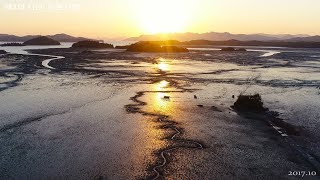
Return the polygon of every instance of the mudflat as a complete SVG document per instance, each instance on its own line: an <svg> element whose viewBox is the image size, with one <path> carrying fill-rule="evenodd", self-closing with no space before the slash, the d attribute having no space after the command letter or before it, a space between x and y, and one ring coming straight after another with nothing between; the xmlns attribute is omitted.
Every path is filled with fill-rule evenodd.
<svg viewBox="0 0 320 180"><path fill-rule="evenodd" d="M290 171L318 171L320 146L317 141L320 137L319 120L319 103L320 51L303 49L296 50L274 49L280 53L254 51L240 52L225 52L196 48L184 53L135 53L118 50L81 51L73 49L46 49L29 51L35 54L42 54L65 57L46 62L51 68L44 67L43 63L48 57L8 54L0 56L0 108L0 151L2 155L0 173L3 178L26 179L30 178L43 179L48 178L91 179L270 179L270 175L277 179L293 179L298 178L289 175ZM259 93L269 113L241 113L231 108L238 95ZM293 134L284 126L272 123L272 117L288 124L298 130L300 134ZM315 175L307 178L317 178Z"/></svg>

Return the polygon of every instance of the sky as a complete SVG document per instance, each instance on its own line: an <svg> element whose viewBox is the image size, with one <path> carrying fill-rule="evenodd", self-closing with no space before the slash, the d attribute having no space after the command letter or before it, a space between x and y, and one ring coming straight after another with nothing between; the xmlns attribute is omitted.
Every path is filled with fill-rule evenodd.
<svg viewBox="0 0 320 180"><path fill-rule="evenodd" d="M19 35L36 34L49 35L47 34L65 33L77 36L82 36L96 38L112 38L137 36L143 34L148 34L174 32L188 32L201 33L214 31L219 32L244 33L248 34L255 33L284 34L301 34L320 35L320 0L90 0L0 0L0 33L14 34Z"/></svg>

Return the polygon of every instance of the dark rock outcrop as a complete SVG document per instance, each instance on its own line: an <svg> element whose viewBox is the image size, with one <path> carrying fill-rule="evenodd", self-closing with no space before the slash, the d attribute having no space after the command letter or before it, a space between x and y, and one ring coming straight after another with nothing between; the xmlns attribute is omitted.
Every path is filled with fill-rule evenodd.
<svg viewBox="0 0 320 180"><path fill-rule="evenodd" d="M72 46L72 48L95 48L99 49L108 48L114 48L114 46L112 44L102 43L98 41L84 40L86 41L80 41L76 43L75 42Z"/></svg>
<svg viewBox="0 0 320 180"><path fill-rule="evenodd" d="M254 94L256 95L239 95L239 96L236 102L234 103L233 108L239 111L246 112L262 112L267 111L267 109L263 107L263 103L259 94Z"/></svg>
<svg viewBox="0 0 320 180"><path fill-rule="evenodd" d="M60 45L60 42L54 40L45 36L41 36L36 38L35 38L27 41L22 44L24 45Z"/></svg>
<svg viewBox="0 0 320 180"><path fill-rule="evenodd" d="M272 111L271 110L270 112L268 108L263 108L263 103L259 94L254 94L256 95L240 95L237 100L232 107L233 108L246 118L262 120L266 121L268 124L278 128L276 130L283 136L293 135L297 136L301 135L301 128L297 126L290 124L286 122L282 119L278 117L280 113Z"/></svg>
<svg viewBox="0 0 320 180"><path fill-rule="evenodd" d="M142 52L159 53L170 53L185 52L189 52L188 49L182 47L167 45L163 45L159 43L150 41L142 41L131 45L127 46L127 51L132 52Z"/></svg>

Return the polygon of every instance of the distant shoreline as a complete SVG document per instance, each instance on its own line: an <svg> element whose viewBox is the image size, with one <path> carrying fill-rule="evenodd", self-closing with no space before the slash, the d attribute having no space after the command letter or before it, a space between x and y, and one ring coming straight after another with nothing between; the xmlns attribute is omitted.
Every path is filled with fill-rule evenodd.
<svg viewBox="0 0 320 180"><path fill-rule="evenodd" d="M179 42L181 41L172 40L168 40L170 41L155 41L161 44L168 45L191 47L218 46L246 46L267 47L276 47L297 48L320 48L320 42L296 42L276 41L267 41L269 42L261 41L240 41L236 40L220 41L197 40L187 41Z"/></svg>

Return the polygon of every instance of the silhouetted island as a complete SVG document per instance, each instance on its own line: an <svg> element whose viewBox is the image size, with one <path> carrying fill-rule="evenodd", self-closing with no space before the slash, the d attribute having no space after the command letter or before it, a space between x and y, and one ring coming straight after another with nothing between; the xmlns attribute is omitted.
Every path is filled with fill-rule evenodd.
<svg viewBox="0 0 320 180"><path fill-rule="evenodd" d="M242 48L237 49L232 47L225 47L227 48L222 48L221 51L227 51L231 52L234 51L239 51L243 52L248 51L246 49Z"/></svg>
<svg viewBox="0 0 320 180"><path fill-rule="evenodd" d="M4 50L0 50L0 54L6 54L8 53Z"/></svg>
<svg viewBox="0 0 320 180"><path fill-rule="evenodd" d="M86 41L80 41L76 43L75 42L72 46L72 48L100 48L98 49L105 48L113 48L115 47L111 44L105 43L98 42L100 41L84 40Z"/></svg>
<svg viewBox="0 0 320 180"><path fill-rule="evenodd" d="M127 51L132 52L142 52L159 53L165 53L184 52L188 52L188 49L181 47L173 46L169 43L163 43L155 41L142 41L130 45L128 46L118 46L115 48L122 49L127 49Z"/></svg>
<svg viewBox="0 0 320 180"><path fill-rule="evenodd" d="M45 36L41 36L36 38L35 38L27 41L22 44L24 45L60 45L60 42L54 40Z"/></svg>
<svg viewBox="0 0 320 180"><path fill-rule="evenodd" d="M26 46L21 43L3 43L5 44L1 44L0 46L4 47L7 46Z"/></svg>

